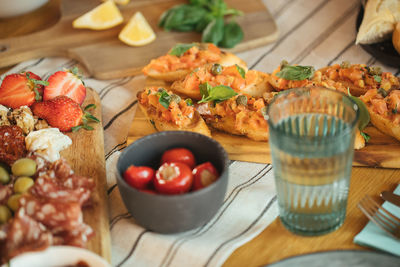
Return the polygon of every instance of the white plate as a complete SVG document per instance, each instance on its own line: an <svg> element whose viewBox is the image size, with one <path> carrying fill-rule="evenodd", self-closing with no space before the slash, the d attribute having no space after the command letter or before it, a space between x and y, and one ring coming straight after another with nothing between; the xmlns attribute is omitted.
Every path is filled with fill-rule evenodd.
<svg viewBox="0 0 400 267"><path fill-rule="evenodd" d="M58 267L77 264L79 261L83 261L90 267L110 267L112 266L102 258L96 254L86 249L76 247L68 246L52 246L43 251L35 252L30 252L24 253L14 258L10 262L10 266L13 267Z"/></svg>

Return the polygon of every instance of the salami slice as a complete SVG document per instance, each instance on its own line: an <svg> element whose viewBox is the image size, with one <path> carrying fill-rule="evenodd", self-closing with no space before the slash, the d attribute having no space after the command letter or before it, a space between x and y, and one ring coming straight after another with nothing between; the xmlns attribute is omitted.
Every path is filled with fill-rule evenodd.
<svg viewBox="0 0 400 267"><path fill-rule="evenodd" d="M8 185L4 185L0 184L0 204L6 205L8 198L12 195L13 191L12 186Z"/></svg>
<svg viewBox="0 0 400 267"><path fill-rule="evenodd" d="M78 227L77 227L72 231L70 231L60 232L54 235L54 238L55 242L60 244L74 246L81 247L85 247L87 246L87 242L94 234L94 233L91 227L83 223Z"/></svg>

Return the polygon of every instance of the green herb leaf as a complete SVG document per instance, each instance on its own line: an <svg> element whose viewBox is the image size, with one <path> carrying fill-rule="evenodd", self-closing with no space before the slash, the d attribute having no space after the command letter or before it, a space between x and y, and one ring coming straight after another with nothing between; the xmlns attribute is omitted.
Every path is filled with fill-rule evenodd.
<svg viewBox="0 0 400 267"><path fill-rule="evenodd" d="M207 82L205 88L200 88L200 92L202 96L202 99L197 103L202 103L212 101L220 102L229 99L237 94L232 88L228 86L220 85L213 87L211 87ZM207 90L207 94L205 94L206 89Z"/></svg>
<svg viewBox="0 0 400 267"><path fill-rule="evenodd" d="M89 104L84 108L84 112L85 111L92 109L95 109L96 107L96 105L94 104Z"/></svg>
<svg viewBox="0 0 400 267"><path fill-rule="evenodd" d="M311 66L296 66L286 65L275 75L277 76L284 79L289 80L303 80L312 78L314 74L315 69Z"/></svg>
<svg viewBox="0 0 400 267"><path fill-rule="evenodd" d="M370 137L367 133L361 132L360 133L365 140L366 143L368 143L370 139Z"/></svg>
<svg viewBox="0 0 400 267"><path fill-rule="evenodd" d="M195 46L197 44L191 43L193 44L178 43L171 49L169 53L170 55L174 55L179 57L181 56L191 48Z"/></svg>
<svg viewBox="0 0 400 267"><path fill-rule="evenodd" d="M211 91L212 87L212 86L208 84L208 82L204 83L199 85L200 93L202 96L202 98L206 98L209 97L209 92Z"/></svg>
<svg viewBox="0 0 400 267"><path fill-rule="evenodd" d="M218 45L221 40L223 39L224 33L224 22L223 17L217 17L211 21L203 31L202 40L203 43L212 43L216 45Z"/></svg>
<svg viewBox="0 0 400 267"><path fill-rule="evenodd" d="M244 37L244 34L240 26L240 25L233 21L224 26L224 33L222 41L220 42L220 46L226 48L232 48L242 41Z"/></svg>
<svg viewBox="0 0 400 267"><path fill-rule="evenodd" d="M161 91L163 92L158 93L159 95L159 103L168 110L169 106L171 100L171 96L168 94L166 90Z"/></svg>
<svg viewBox="0 0 400 267"><path fill-rule="evenodd" d="M211 21L213 20L214 16L210 13L206 13L203 17L197 24L195 30L197 32L203 32L204 30Z"/></svg>
<svg viewBox="0 0 400 267"><path fill-rule="evenodd" d="M94 116L86 112L85 113L85 118L88 120L96 122L100 122L101 121Z"/></svg>
<svg viewBox="0 0 400 267"><path fill-rule="evenodd" d="M379 83L382 81L382 77L378 75L375 75L373 76L375 81Z"/></svg>
<svg viewBox="0 0 400 267"><path fill-rule="evenodd" d="M365 104L362 100L357 97L351 95L348 87L348 96L357 104L359 111L359 118L358 127L360 131L364 130L365 127L369 124L370 120L370 115L367 108Z"/></svg>
<svg viewBox="0 0 400 267"><path fill-rule="evenodd" d="M33 89L35 94L35 99L36 101L40 101L42 98L39 92L36 87Z"/></svg>
<svg viewBox="0 0 400 267"><path fill-rule="evenodd" d="M237 64L235 64L236 67L239 73L243 79L245 79L245 75L246 73L244 69L242 68Z"/></svg>
<svg viewBox="0 0 400 267"><path fill-rule="evenodd" d="M82 128L83 128L83 125L77 125L79 126L72 127L71 130L72 132L76 132Z"/></svg>

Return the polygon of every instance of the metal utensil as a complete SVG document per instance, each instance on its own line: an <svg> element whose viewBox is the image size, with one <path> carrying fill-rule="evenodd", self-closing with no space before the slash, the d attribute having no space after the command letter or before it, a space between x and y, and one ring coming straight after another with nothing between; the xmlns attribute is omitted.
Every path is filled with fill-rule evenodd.
<svg viewBox="0 0 400 267"><path fill-rule="evenodd" d="M395 205L400 207L400 196L393 193L389 191L383 191L380 195L382 199L391 203Z"/></svg>
<svg viewBox="0 0 400 267"><path fill-rule="evenodd" d="M363 213L374 223L383 230L391 235L396 238L400 239L400 219L395 216L380 205L376 202L369 196L367 194L358 204L358 206Z"/></svg>

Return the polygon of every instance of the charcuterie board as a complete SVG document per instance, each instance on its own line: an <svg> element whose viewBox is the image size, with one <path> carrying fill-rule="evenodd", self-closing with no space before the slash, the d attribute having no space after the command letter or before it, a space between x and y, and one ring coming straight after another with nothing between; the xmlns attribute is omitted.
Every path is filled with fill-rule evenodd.
<svg viewBox="0 0 400 267"><path fill-rule="evenodd" d="M79 130L78 132L66 134L72 139L72 145L65 150L61 152L61 156L67 159L75 173L79 175L94 178L96 185L91 197L91 205L83 208L84 222L92 228L95 234L88 244L88 249L103 257L110 262L111 258L111 249L107 200L106 189L106 177L104 151L104 146L103 129L101 123L91 124L95 129L92 131ZM83 106L94 103L97 106L95 110L91 111L94 116L101 119L101 110L100 99L97 93L91 89L87 87L87 94Z"/></svg>
<svg viewBox="0 0 400 267"><path fill-rule="evenodd" d="M61 15L56 24L44 30L30 34L0 40L0 68L34 58L50 56L68 56L81 62L94 77L101 79L109 79L139 74L143 66L147 64L151 59L166 53L170 48L178 42L198 42L201 38L200 33L186 32L166 32L157 26L160 15L169 8L175 5L185 3L185 0L135 0L124 6L119 7L126 23L135 12L140 11L145 17L156 33L157 39L149 45L138 47L131 47L119 41L118 35L125 24L107 30L97 31L72 28L72 21L76 18L100 4L99 0L60 0L61 6ZM244 30L244 40L231 51L237 52L260 46L275 41L278 36L278 29L270 13L261 0L244 1L240 0L226 0L227 4L244 12L243 16L238 17L238 22Z"/></svg>
<svg viewBox="0 0 400 267"><path fill-rule="evenodd" d="M364 148L355 151L353 163L354 166L364 166L390 168L400 168L400 142L392 137L382 133L370 124L364 131L371 137L370 140ZM231 160L236 160L260 163L271 163L272 161L268 142L254 141L248 138L240 136L228 134L217 130L212 130L211 135L216 140L225 148ZM140 109L137 109L128 134L128 144L144 136L155 132L156 131L146 118ZM167 88L168 85L160 81L151 79L147 79L146 86L161 86Z"/></svg>

